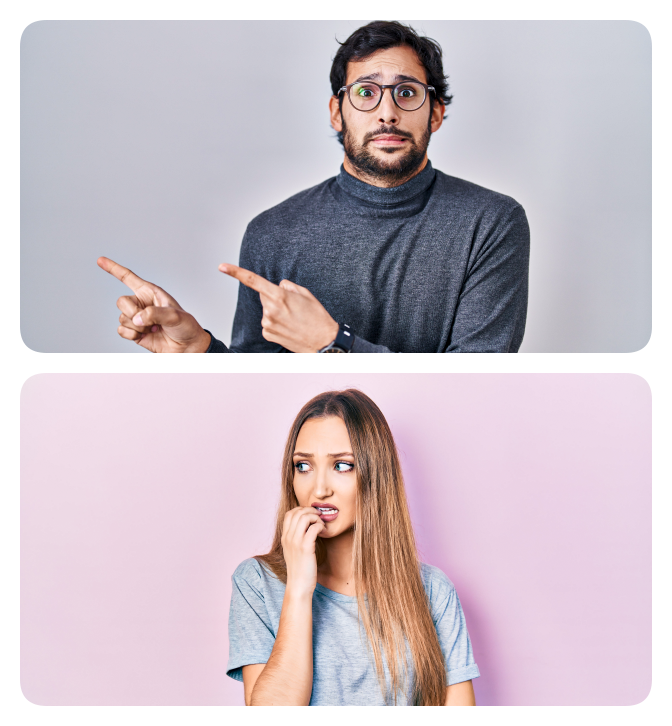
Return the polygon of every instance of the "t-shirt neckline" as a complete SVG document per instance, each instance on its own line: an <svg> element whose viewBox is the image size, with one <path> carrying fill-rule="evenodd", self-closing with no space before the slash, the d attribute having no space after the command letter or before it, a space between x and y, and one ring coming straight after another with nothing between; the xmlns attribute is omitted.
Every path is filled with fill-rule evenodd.
<svg viewBox="0 0 672 726"><path fill-rule="evenodd" d="M357 600L356 596L348 596L329 589L325 587L318 582L315 589L318 592L333 600L344 602L356 602Z"/></svg>

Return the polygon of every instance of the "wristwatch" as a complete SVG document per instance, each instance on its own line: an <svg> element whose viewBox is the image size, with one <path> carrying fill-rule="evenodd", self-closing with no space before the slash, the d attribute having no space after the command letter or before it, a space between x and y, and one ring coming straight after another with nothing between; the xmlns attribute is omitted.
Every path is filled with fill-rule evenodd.
<svg viewBox="0 0 672 726"><path fill-rule="evenodd" d="M339 326L339 330L334 341L318 351L320 353L350 353L351 351L354 340L354 336L349 326L342 322Z"/></svg>

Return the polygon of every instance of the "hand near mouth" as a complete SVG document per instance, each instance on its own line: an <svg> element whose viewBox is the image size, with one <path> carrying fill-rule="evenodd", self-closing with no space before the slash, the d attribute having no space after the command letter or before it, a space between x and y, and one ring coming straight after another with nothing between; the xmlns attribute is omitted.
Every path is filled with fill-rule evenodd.
<svg viewBox="0 0 672 726"><path fill-rule="evenodd" d="M317 583L317 563L315 549L316 538L326 526L318 512L314 507L298 507L291 510L285 515L281 540L283 549L283 553L287 568L287 591L298 597L311 597Z"/></svg>

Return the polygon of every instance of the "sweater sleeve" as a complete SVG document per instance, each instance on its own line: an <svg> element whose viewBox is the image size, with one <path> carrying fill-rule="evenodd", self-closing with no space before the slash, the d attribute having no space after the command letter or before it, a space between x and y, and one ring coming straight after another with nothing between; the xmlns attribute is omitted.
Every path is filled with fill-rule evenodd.
<svg viewBox="0 0 672 726"><path fill-rule="evenodd" d="M247 353L268 353L287 352L282 346L268 341L263 337L261 321L263 314L263 309L259 293L244 285L239 283L237 304L233 322L230 350L234 352ZM242 241L238 265L243 268L256 273L274 282L273 271L267 267L268 261L265 254L267 249L266 244L261 238L256 218L247 228Z"/></svg>
<svg viewBox="0 0 672 726"><path fill-rule="evenodd" d="M503 216L489 232L485 240L476 248L461 291L449 342L445 352L517 352L523 339L527 312L530 235L527 219L523 208L517 204L508 214Z"/></svg>
<svg viewBox="0 0 672 726"><path fill-rule="evenodd" d="M211 344L206 353L264 353L287 352L283 347L265 340L262 334L261 320L263 315L263 309L260 298L259 293L239 283L237 304L233 322L231 343L228 347L223 343L212 336ZM240 267L254 272L268 279L268 271L260 265L259 256L254 250L260 249L265 250L264 245L259 245L254 230L254 224L250 223L243 238L238 263Z"/></svg>
<svg viewBox="0 0 672 726"><path fill-rule="evenodd" d="M396 363L398 357L394 352L382 345L376 345L356 335L352 345L352 349L350 352L350 363Z"/></svg>
<svg viewBox="0 0 672 726"><path fill-rule="evenodd" d="M209 334L211 338L209 347L204 353L227 353L236 352L231 350L222 342L215 338L209 330L205 329L205 331Z"/></svg>

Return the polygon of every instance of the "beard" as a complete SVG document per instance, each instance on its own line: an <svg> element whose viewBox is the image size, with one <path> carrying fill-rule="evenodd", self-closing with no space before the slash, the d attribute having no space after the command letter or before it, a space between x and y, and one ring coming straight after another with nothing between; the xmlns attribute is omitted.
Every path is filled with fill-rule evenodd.
<svg viewBox="0 0 672 726"><path fill-rule="evenodd" d="M428 125L419 139L415 139L409 132L401 131L397 127L382 125L374 131L366 133L360 145L347 127L343 117L341 137L346 156L355 169L365 176L372 177L382 182L387 186L398 186L412 177L417 171L424 161L431 136L431 114ZM389 157L389 161L378 158L369 149L368 142L377 136L382 134L396 135L409 140L408 148L404 151L394 147L389 147L380 149Z"/></svg>

